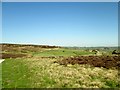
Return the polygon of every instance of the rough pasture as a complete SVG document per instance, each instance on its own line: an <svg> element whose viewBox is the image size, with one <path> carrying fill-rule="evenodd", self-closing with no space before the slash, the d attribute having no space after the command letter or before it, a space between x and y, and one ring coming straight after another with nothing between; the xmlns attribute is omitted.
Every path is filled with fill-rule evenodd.
<svg viewBox="0 0 120 90"><path fill-rule="evenodd" d="M2 67L2 87L5 88L115 88L119 87L118 70L119 69L115 69L120 66L119 57L114 55L112 55L112 51L116 49L105 50L102 52L106 52L105 53L101 55L101 56L92 52L93 48L89 48L91 50L84 51L88 48L76 48L77 49L72 48L56 47L52 46L30 45L22 45L6 44L2 44L4 45L0 45L0 47L2 47L1 55L0 57L5 58L4 62L0 63ZM103 49L100 49L101 54ZM103 67L105 68L100 68Z"/></svg>

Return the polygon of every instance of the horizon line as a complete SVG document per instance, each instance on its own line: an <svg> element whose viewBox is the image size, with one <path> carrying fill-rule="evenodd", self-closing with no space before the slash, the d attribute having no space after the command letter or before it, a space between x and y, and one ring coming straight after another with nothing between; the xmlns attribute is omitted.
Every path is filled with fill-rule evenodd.
<svg viewBox="0 0 120 90"><path fill-rule="evenodd" d="M44 44L40 44L28 43L1 43L0 41L0 44L11 44L15 45L13 44L22 45L36 45L40 46L38 45L45 46L52 46L65 47L120 47L119 45L117 46L104 46L106 45L98 46L76 46L72 45L74 46L64 45L52 45Z"/></svg>

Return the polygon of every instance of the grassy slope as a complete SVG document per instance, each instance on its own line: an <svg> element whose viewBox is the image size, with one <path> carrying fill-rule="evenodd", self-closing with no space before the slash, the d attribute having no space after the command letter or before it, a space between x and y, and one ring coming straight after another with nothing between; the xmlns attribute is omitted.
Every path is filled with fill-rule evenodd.
<svg viewBox="0 0 120 90"><path fill-rule="evenodd" d="M117 75L118 71L116 70L107 69L94 67L91 67L87 65L68 65L67 67L54 63L53 62L57 59L42 59L39 57L32 57L34 58L22 59L9 59L4 62L3 63L3 70L2 68L3 74L3 87L8 88L16 88L14 87L21 88L59 88L81 88L79 87L86 88L109 88L118 87L118 77Z"/></svg>
<svg viewBox="0 0 120 90"><path fill-rule="evenodd" d="M50 58L43 59L40 57L47 56L65 56L82 55L91 54L91 53L83 51L78 50L60 49L56 50L52 49L54 50L46 50L35 52L30 52L27 54L31 54L34 56L30 58L6 59L2 64L2 76L3 82L2 80L3 86L3 88L35 88L59 88L57 87L64 88L76 88L80 87L84 88L88 87L89 88L100 88L104 87L105 88L118 87L118 70L114 70L101 68L91 67L87 65L68 65L67 67L54 63L52 63L58 59L48 59ZM76 53L73 53L74 52Z"/></svg>
<svg viewBox="0 0 120 90"><path fill-rule="evenodd" d="M46 50L42 52L37 52L33 53L33 55L38 56L62 56L66 57L71 56L81 55L85 55L94 54L93 52L87 52L79 50L75 50L63 49L60 49L56 50Z"/></svg>
<svg viewBox="0 0 120 90"><path fill-rule="evenodd" d="M31 86L29 78L30 76L29 70L30 71L26 65L23 61L22 59L6 59L2 64L2 75L3 83L2 81L3 88L20 87L20 88L23 87L23 88L26 87L30 87Z"/></svg>

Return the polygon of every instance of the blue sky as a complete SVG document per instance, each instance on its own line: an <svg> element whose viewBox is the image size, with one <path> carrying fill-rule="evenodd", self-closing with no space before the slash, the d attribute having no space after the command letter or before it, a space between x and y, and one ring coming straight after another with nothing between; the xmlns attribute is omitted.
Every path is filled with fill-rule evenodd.
<svg viewBox="0 0 120 90"><path fill-rule="evenodd" d="M5 43L9 43L30 44L50 45L69 46L117 46L118 44L118 3L116 2L106 3L108 2L99 3L101 2L88 2L90 3L84 2L79 2L74 3L72 1L71 3L67 2L46 3L41 2L37 3L31 2L11 3L13 2L5 3L5 1L2 5L2 42Z"/></svg>

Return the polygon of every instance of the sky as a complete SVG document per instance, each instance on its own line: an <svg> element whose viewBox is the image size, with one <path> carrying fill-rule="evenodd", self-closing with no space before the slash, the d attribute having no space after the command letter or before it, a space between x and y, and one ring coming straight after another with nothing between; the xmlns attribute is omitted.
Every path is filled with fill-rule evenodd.
<svg viewBox="0 0 120 90"><path fill-rule="evenodd" d="M67 46L96 46L117 46L118 44L118 3L116 2L18 2L6 2L2 3L2 43L7 43L28 44L33 44L46 45Z"/></svg>
<svg viewBox="0 0 120 90"><path fill-rule="evenodd" d="M2 2L119 2L119 0L2 0Z"/></svg>

